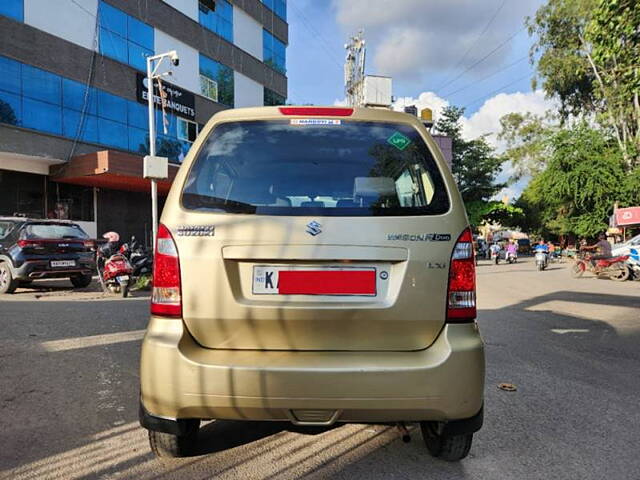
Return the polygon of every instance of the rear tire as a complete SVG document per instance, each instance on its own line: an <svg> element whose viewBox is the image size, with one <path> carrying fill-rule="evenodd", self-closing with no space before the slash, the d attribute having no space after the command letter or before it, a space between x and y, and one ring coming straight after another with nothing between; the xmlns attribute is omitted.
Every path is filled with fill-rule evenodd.
<svg viewBox="0 0 640 480"><path fill-rule="evenodd" d="M17 287L18 287L19 281L13 278L10 266L5 262L0 262L0 294L9 294L14 293Z"/></svg>
<svg viewBox="0 0 640 480"><path fill-rule="evenodd" d="M197 425L194 429L185 435L180 436L162 432L153 431L149 430L149 441L151 450L157 457L170 458L178 458L196 455L197 449L198 431L199 427Z"/></svg>
<svg viewBox="0 0 640 480"><path fill-rule="evenodd" d="M448 461L458 461L464 459L468 454L472 445L473 433L468 433L457 435L444 435L438 433L438 422L420 422L423 439L428 450L432 456Z"/></svg>
<svg viewBox="0 0 640 480"><path fill-rule="evenodd" d="M121 285L120 289L120 293L122 298L127 298L129 291L129 283L125 283L127 284Z"/></svg>
<svg viewBox="0 0 640 480"><path fill-rule="evenodd" d="M618 271L615 271L609 274L609 278L610 278L615 281L619 281L620 282L625 281L629 278L630 274L629 270L625 265L621 265Z"/></svg>
<svg viewBox="0 0 640 480"><path fill-rule="evenodd" d="M90 275L80 275L72 277L71 276L70 280L72 284L75 288L85 288L91 284L92 280L92 276Z"/></svg>

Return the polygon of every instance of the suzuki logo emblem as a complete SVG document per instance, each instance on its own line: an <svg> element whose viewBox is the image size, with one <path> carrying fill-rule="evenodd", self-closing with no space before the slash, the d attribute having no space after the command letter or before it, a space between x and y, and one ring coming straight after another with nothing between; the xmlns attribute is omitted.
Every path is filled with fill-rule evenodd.
<svg viewBox="0 0 640 480"><path fill-rule="evenodd" d="M306 225L307 228L305 232L313 236L316 236L322 232L321 225L316 221L312 221Z"/></svg>

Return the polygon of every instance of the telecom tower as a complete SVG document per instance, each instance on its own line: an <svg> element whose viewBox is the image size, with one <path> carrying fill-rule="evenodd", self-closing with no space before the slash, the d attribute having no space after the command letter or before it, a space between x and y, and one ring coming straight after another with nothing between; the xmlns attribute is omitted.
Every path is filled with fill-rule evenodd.
<svg viewBox="0 0 640 480"><path fill-rule="evenodd" d="M365 42L362 29L356 36L350 38L350 42L344 46L347 51L344 70L345 78L345 91L347 104L351 106L358 107L390 108L392 103L392 79L388 77L372 75L365 75L365 61L366 53Z"/></svg>
<svg viewBox="0 0 640 480"><path fill-rule="evenodd" d="M352 106L360 106L364 105L364 80L366 48L362 30L360 30L356 36L351 37L349 43L344 45L347 52L344 70L345 91L347 103Z"/></svg>

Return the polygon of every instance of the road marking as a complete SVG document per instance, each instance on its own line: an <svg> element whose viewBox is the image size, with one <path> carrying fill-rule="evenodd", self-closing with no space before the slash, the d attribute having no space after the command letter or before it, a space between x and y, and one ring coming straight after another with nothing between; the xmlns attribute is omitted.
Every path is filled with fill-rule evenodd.
<svg viewBox="0 0 640 480"><path fill-rule="evenodd" d="M587 329L551 329L551 331L558 334L575 333L587 333L590 331Z"/></svg>
<svg viewBox="0 0 640 480"><path fill-rule="evenodd" d="M106 345L140 340L144 337L145 330L135 330L137 331L122 332L82 337L77 337L51 341L42 342L41 345L47 352L55 352Z"/></svg>

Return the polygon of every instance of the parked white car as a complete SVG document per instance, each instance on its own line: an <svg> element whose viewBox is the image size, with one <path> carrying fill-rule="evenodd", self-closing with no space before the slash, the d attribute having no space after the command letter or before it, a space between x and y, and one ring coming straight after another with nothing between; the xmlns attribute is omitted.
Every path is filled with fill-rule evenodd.
<svg viewBox="0 0 640 480"><path fill-rule="evenodd" d="M640 234L639 234L623 243L615 244L612 248L612 256L629 255L630 253L630 249L634 247L640 247Z"/></svg>

